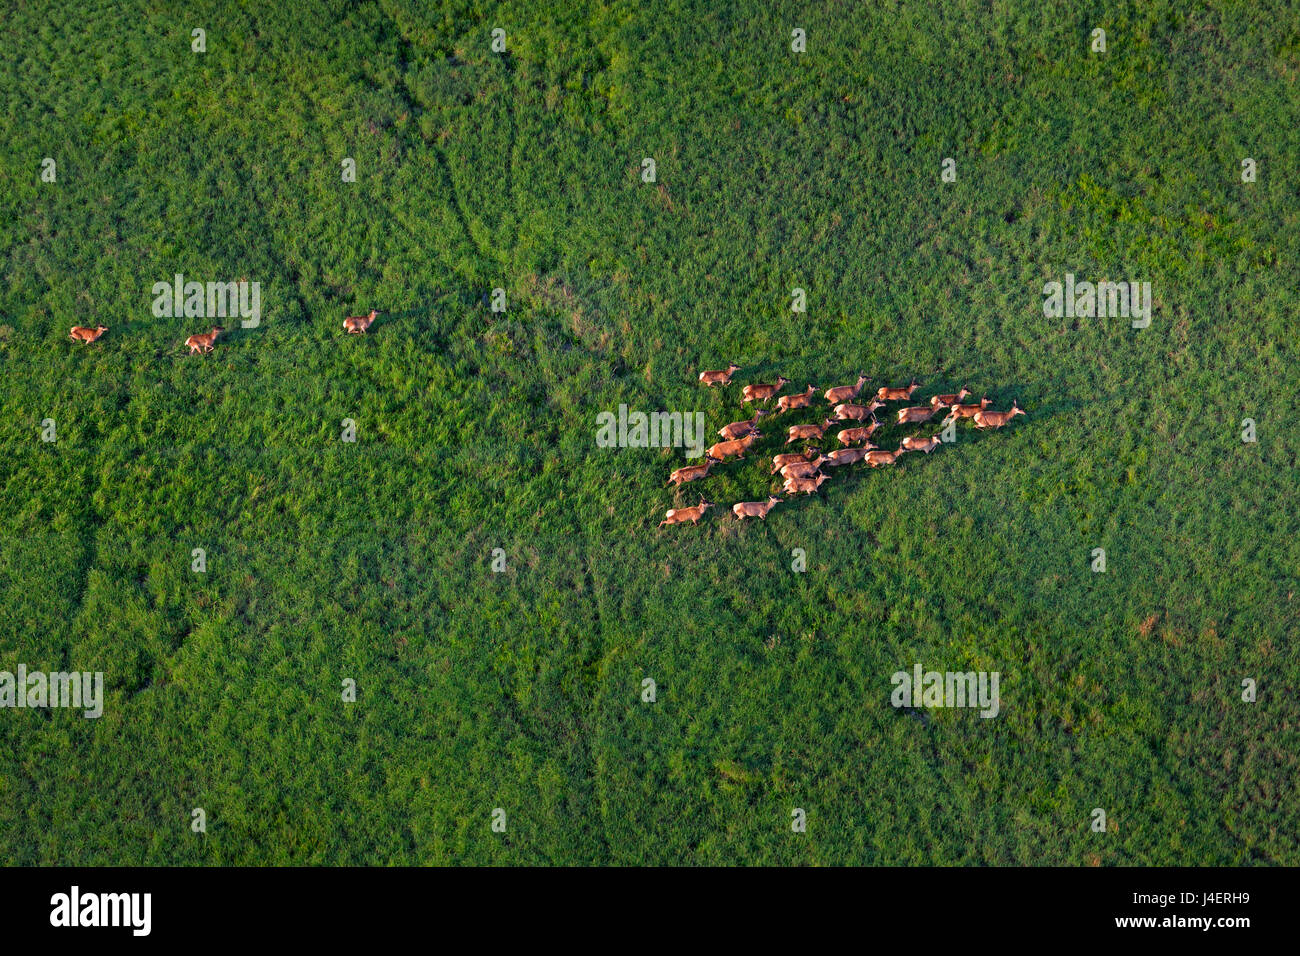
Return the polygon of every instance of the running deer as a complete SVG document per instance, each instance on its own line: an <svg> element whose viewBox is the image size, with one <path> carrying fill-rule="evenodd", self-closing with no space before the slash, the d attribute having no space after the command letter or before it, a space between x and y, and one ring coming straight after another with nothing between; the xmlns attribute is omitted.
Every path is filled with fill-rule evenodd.
<svg viewBox="0 0 1300 956"><path fill-rule="evenodd" d="M752 401L760 401L767 402L786 384L791 380L779 375L775 384L754 384L743 386L743 404Z"/></svg>
<svg viewBox="0 0 1300 956"><path fill-rule="evenodd" d="M704 464L685 466L673 471L668 479L668 483L679 485L703 478L707 476L712 465L716 464L720 460L707 455Z"/></svg>
<svg viewBox="0 0 1300 956"><path fill-rule="evenodd" d="M209 352L213 350L214 344L219 334L226 330L220 326L215 326L209 333L193 335L186 339L185 343L190 349L190 354L197 352Z"/></svg>
<svg viewBox="0 0 1300 956"><path fill-rule="evenodd" d="M778 399L777 411L782 412L809 407L817 390L809 384L805 393L783 396Z"/></svg>
<svg viewBox="0 0 1300 956"><path fill-rule="evenodd" d="M929 453L939 446L942 442L937 436L933 436L923 439L917 436L909 436L902 439L901 447L907 451Z"/></svg>
<svg viewBox="0 0 1300 956"><path fill-rule="evenodd" d="M835 405L834 414L837 420L853 420L861 422L872 416L876 410L884 407L884 403L873 399L871 403L866 406L846 403Z"/></svg>
<svg viewBox="0 0 1300 956"><path fill-rule="evenodd" d="M844 429L839 432L837 437L840 442L845 445L855 444L869 440L876 429L880 427L880 423L876 422L868 426L864 426L855 428Z"/></svg>
<svg viewBox="0 0 1300 956"><path fill-rule="evenodd" d="M812 460L816 458L820 455L819 449L811 447L801 454L779 454L773 457L773 466L769 474L774 474L787 465L803 461Z"/></svg>
<svg viewBox="0 0 1300 956"><path fill-rule="evenodd" d="M730 440L741 438L756 430L756 424L759 418L769 413L765 410L757 410L755 415L752 419L730 423L717 433L725 439Z"/></svg>
<svg viewBox="0 0 1300 956"><path fill-rule="evenodd" d="M898 410L898 424L926 422L938 412L938 406L929 405L924 405L905 408Z"/></svg>
<svg viewBox="0 0 1300 956"><path fill-rule="evenodd" d="M893 464L904 452L904 448L900 448L893 451L879 450L872 450L867 453L866 460L872 467L884 464Z"/></svg>
<svg viewBox="0 0 1300 956"><path fill-rule="evenodd" d="M815 477L801 478L792 477L784 479L783 488L789 495L798 493L811 494L815 492L824 481L828 480L828 476L824 474L819 474Z"/></svg>
<svg viewBox="0 0 1300 956"><path fill-rule="evenodd" d="M880 388L877 393L877 398L882 401L893 401L910 399L911 395L919 386L914 377L909 386L896 388L884 387Z"/></svg>
<svg viewBox="0 0 1300 956"><path fill-rule="evenodd" d="M958 393L942 394L933 396L930 401L932 406L936 408L942 408L951 406L959 402L972 394L967 387L962 386Z"/></svg>
<svg viewBox="0 0 1300 956"><path fill-rule="evenodd" d="M826 465L831 466L841 466L856 463L865 459L875 446L869 444L863 447L838 449L828 453Z"/></svg>
<svg viewBox="0 0 1300 956"><path fill-rule="evenodd" d="M857 383L852 386L843 386L831 388L824 393L827 400L830 404L835 405L851 400L858 395L867 380L864 374L860 373Z"/></svg>
<svg viewBox="0 0 1300 956"><path fill-rule="evenodd" d="M740 458L744 458L744 453L756 439L763 437L761 432L756 430L741 438L717 443L707 450L707 455L721 461L730 456L734 455Z"/></svg>
<svg viewBox="0 0 1300 956"><path fill-rule="evenodd" d="M666 513L665 520L660 522L659 527L666 525L672 525L689 521L696 525L707 509L715 505L706 501L702 496L699 505L687 508L669 509Z"/></svg>
<svg viewBox="0 0 1300 956"><path fill-rule="evenodd" d="M378 313L373 308L368 316L354 316L346 318L343 327L349 333L365 333L377 317Z"/></svg>
<svg viewBox="0 0 1300 956"><path fill-rule="evenodd" d="M984 396L978 404L974 403L968 404L953 404L944 423L960 419L973 418L980 412L988 408L992 400Z"/></svg>
<svg viewBox="0 0 1300 956"><path fill-rule="evenodd" d="M740 502L733 505L732 510L738 519L757 516L765 520L766 516L777 503L781 503L782 499L769 495L767 502Z"/></svg>
<svg viewBox="0 0 1300 956"><path fill-rule="evenodd" d="M779 470L784 478L804 478L813 476L819 469L821 465L829 460L827 456L819 456L812 460L802 460L788 463Z"/></svg>
<svg viewBox="0 0 1300 956"><path fill-rule="evenodd" d="M726 385L730 384L731 378L741 367L731 362L726 370L707 370L700 373L699 377L699 381L704 384L710 386L721 384Z"/></svg>
<svg viewBox="0 0 1300 956"><path fill-rule="evenodd" d="M786 444L802 439L821 439L827 428L836 423L831 419L827 419L821 424L807 424L791 426L788 429L788 438Z"/></svg>
<svg viewBox="0 0 1300 956"><path fill-rule="evenodd" d="M95 341L107 331L108 327L101 324L94 328L81 327L77 326L72 327L70 331L70 336L73 340L91 343Z"/></svg>
<svg viewBox="0 0 1300 956"><path fill-rule="evenodd" d="M1017 401L1013 400L1012 407L1007 411L994 411L982 410L973 415L975 427L982 428L1000 428L1009 423L1015 416L1025 414L1024 409L1019 406Z"/></svg>

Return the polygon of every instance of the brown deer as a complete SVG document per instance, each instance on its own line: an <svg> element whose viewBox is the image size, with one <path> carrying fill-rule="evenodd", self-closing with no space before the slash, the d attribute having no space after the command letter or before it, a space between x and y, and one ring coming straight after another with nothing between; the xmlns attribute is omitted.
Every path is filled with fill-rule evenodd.
<svg viewBox="0 0 1300 956"><path fill-rule="evenodd" d="M806 494L812 494L819 488L822 483L828 479L827 475L820 473L814 477L802 478L792 477L786 478L783 484L784 490L789 494L801 493Z"/></svg>
<svg viewBox="0 0 1300 956"><path fill-rule="evenodd" d="M923 439L918 436L908 436L902 439L901 448L906 451L929 453L939 446L942 442L937 436L933 436Z"/></svg>
<svg viewBox="0 0 1300 956"><path fill-rule="evenodd" d="M666 513L665 520L660 522L659 527L681 523L688 521L696 525L707 509L715 505L706 501L702 496L699 505L687 508L669 509Z"/></svg>
<svg viewBox="0 0 1300 956"><path fill-rule="evenodd" d="M877 393L877 398L882 401L893 401L910 399L911 395L919 386L914 377L909 386L896 388L884 387L880 388Z"/></svg>
<svg viewBox="0 0 1300 956"><path fill-rule="evenodd" d="M730 384L731 378L741 367L733 363L729 363L728 369L722 370L710 370L701 372L699 376L699 381L704 384L710 386L721 384L726 385Z"/></svg>
<svg viewBox="0 0 1300 956"><path fill-rule="evenodd" d="M220 326L214 326L210 332L203 334L196 334L187 338L185 343L190 349L190 354L197 352L211 352L218 335L226 330Z"/></svg>
<svg viewBox="0 0 1300 956"><path fill-rule="evenodd" d="M958 393L953 393L936 395L931 398L931 405L937 409L951 406L959 402L972 394L967 387L962 386Z"/></svg>
<svg viewBox="0 0 1300 956"><path fill-rule="evenodd" d="M707 455L704 464L685 466L672 472L668 480L668 484L675 484L679 486L685 483L703 478L707 476L712 465L716 464L720 460Z"/></svg>
<svg viewBox="0 0 1300 956"><path fill-rule="evenodd" d="M809 384L805 393L783 396L778 399L777 411L782 412L809 407L817 390Z"/></svg>
<svg viewBox="0 0 1300 956"><path fill-rule="evenodd" d="M963 404L953 404L950 408L949 413L945 420L945 423L959 419L974 418L976 414L988 408L992 400L984 396L979 403Z"/></svg>
<svg viewBox="0 0 1300 956"><path fill-rule="evenodd" d="M73 340L88 343L92 343L102 336L109 328L101 324L94 328L81 327L75 326L70 329L70 336Z"/></svg>
<svg viewBox="0 0 1300 956"><path fill-rule="evenodd" d="M377 310L372 309L368 316L352 316L346 318L343 327L349 333L365 333L378 316Z"/></svg>
<svg viewBox="0 0 1300 956"><path fill-rule="evenodd" d="M838 466L856 463L865 459L875 446L869 444L865 447L837 449L829 453L826 465L831 466Z"/></svg>
<svg viewBox="0 0 1300 956"><path fill-rule="evenodd" d="M744 386L742 391L744 404L752 401L760 401L767 402L786 384L791 380L779 375L775 384L753 384Z"/></svg>
<svg viewBox="0 0 1300 956"><path fill-rule="evenodd" d="M858 395L867 380L864 374L860 373L857 383L852 386L843 386L831 388L824 393L827 400L830 404L835 405L849 401Z"/></svg>
<svg viewBox="0 0 1300 956"><path fill-rule="evenodd" d="M732 510L738 519L757 516L764 520L775 504L781 503L782 499L769 495L767 502L740 502L733 505Z"/></svg>
<svg viewBox="0 0 1300 956"><path fill-rule="evenodd" d="M763 437L761 432L755 430L742 438L718 443L710 447L707 451L708 456L721 460L733 455L743 459L744 453L756 439Z"/></svg>
<svg viewBox="0 0 1300 956"><path fill-rule="evenodd" d="M882 426L877 422L873 422L871 425L854 428L844 429L839 432L837 436L838 440L843 444L848 445L869 440L875 430Z"/></svg>
<svg viewBox="0 0 1300 956"><path fill-rule="evenodd" d="M1019 406L1017 401L1013 400L1012 407L1007 411L994 411L982 410L973 415L974 423L977 428L1001 428L1010 422L1015 416L1027 413Z"/></svg>
<svg viewBox="0 0 1300 956"><path fill-rule="evenodd" d="M924 405L905 408L898 410L898 424L926 422L938 412L938 406L929 405Z"/></svg>
<svg viewBox="0 0 1300 956"><path fill-rule="evenodd" d="M803 454L779 454L773 457L773 466L769 474L774 474L787 465L801 461L812 460L818 457L820 453L819 449L810 447Z"/></svg>
<svg viewBox="0 0 1300 956"><path fill-rule="evenodd" d="M741 438L756 430L756 424L759 418L767 414L767 410L757 410L755 416L749 420L734 422L719 430L718 434L725 439L731 440Z"/></svg>
<svg viewBox="0 0 1300 956"><path fill-rule="evenodd" d="M893 464L904 453L904 449L900 448L893 451L879 450L872 450L867 452L866 461L873 467L884 464Z"/></svg>
<svg viewBox="0 0 1300 956"><path fill-rule="evenodd" d="M827 419L823 424L807 424L791 426L788 429L788 438L786 444L802 439L821 439L828 428L835 423L832 419Z"/></svg>
<svg viewBox="0 0 1300 956"><path fill-rule="evenodd" d="M829 460L826 456L819 456L812 460L804 460L792 462L779 469L784 479L792 477L801 478L811 477L818 471L821 465Z"/></svg>
<svg viewBox="0 0 1300 956"><path fill-rule="evenodd" d="M874 400L868 406L844 403L835 406L834 414L837 420L855 420L860 422L872 416L877 409L884 407L884 403Z"/></svg>

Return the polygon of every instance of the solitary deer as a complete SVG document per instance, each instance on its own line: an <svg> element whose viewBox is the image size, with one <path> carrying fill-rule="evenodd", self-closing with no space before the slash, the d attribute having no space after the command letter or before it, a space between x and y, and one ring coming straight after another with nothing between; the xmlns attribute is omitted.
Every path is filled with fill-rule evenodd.
<svg viewBox="0 0 1300 956"><path fill-rule="evenodd" d="M783 396L778 399L777 411L782 412L809 407L816 390L812 385L808 385L805 393Z"/></svg>
<svg viewBox="0 0 1300 956"><path fill-rule="evenodd" d="M699 376L699 381L706 385L711 386L719 384L724 385L730 384L731 377L741 367L731 362L726 370L710 370L701 372Z"/></svg>
<svg viewBox="0 0 1300 956"><path fill-rule="evenodd" d="M880 388L877 393L877 398L883 401L907 400L919 386L914 377L909 386L896 388L884 387Z"/></svg>
<svg viewBox="0 0 1300 956"><path fill-rule="evenodd" d="M930 405L924 405L899 409L898 414L898 424L926 422L938 412L938 406Z"/></svg>
<svg viewBox="0 0 1300 956"><path fill-rule="evenodd" d="M753 384L744 386L742 391L744 404L752 401L760 401L767 402L786 384L791 381L783 376L778 376L777 382L773 384Z"/></svg>
<svg viewBox="0 0 1300 956"><path fill-rule="evenodd" d="M879 423L873 423L872 425L854 428L844 429L839 432L837 437L840 442L845 445L855 444L869 440L873 432L879 427L881 427Z"/></svg>
<svg viewBox="0 0 1300 956"><path fill-rule="evenodd" d="M949 407L959 402L972 394L967 387L963 386L958 393L942 394L931 397L931 405L937 408Z"/></svg>
<svg viewBox="0 0 1300 956"><path fill-rule="evenodd" d="M660 527L689 521L696 525L706 510L714 505L701 497L699 505L687 508L669 509L666 513L665 520L660 522Z"/></svg>
<svg viewBox="0 0 1300 956"><path fill-rule="evenodd" d="M756 516L764 520L769 512L776 504L783 500L770 495L766 502L740 502L733 505L732 510L738 519Z"/></svg>
<svg viewBox="0 0 1300 956"><path fill-rule="evenodd" d="M827 466L841 466L856 463L864 460L871 451L876 447L869 444L860 448L847 448L834 450L828 454Z"/></svg>
<svg viewBox="0 0 1300 956"><path fill-rule="evenodd" d="M940 439L936 436L924 439L917 436L908 436L902 439L901 448L907 451L929 453L942 444Z"/></svg>
<svg viewBox="0 0 1300 956"><path fill-rule="evenodd" d="M802 439L821 439L828 428L835 423L832 419L827 419L821 424L807 424L791 426L788 429L788 438L786 444Z"/></svg>
<svg viewBox="0 0 1300 956"><path fill-rule="evenodd" d="M769 413L765 410L757 410L755 415L752 419L730 423L717 433L725 439L730 440L740 438L756 430L756 424L759 418Z"/></svg>
<svg viewBox="0 0 1300 956"><path fill-rule="evenodd" d="M811 477L818 471L821 465L829 460L826 456L819 456L815 459L791 462L780 469L783 478L795 477L800 478Z"/></svg>
<svg viewBox="0 0 1300 956"><path fill-rule="evenodd" d="M763 437L761 432L755 430L742 438L718 443L710 447L707 451L708 456L721 460L733 455L743 459L745 452L756 439Z"/></svg>
<svg viewBox="0 0 1300 956"><path fill-rule="evenodd" d="M834 405L849 401L858 395L867 380L864 374L860 373L857 383L852 386L843 386L831 388L824 393L827 400L830 404Z"/></svg>
<svg viewBox="0 0 1300 956"><path fill-rule="evenodd" d="M214 344L219 334L226 330L220 326L214 326L210 332L203 334L196 334L187 338L185 343L190 349L190 354L197 352L209 352L213 350Z"/></svg>
<svg viewBox="0 0 1300 956"><path fill-rule="evenodd" d="M679 485L706 477L712 465L720 460L707 455L704 464L685 466L675 470L670 475L667 483Z"/></svg>
<svg viewBox="0 0 1300 956"><path fill-rule="evenodd" d="M72 327L70 331L70 336L73 340L91 343L95 341L107 331L108 327L101 324L94 328L81 327L77 326Z"/></svg>
<svg viewBox="0 0 1300 956"><path fill-rule="evenodd" d="M820 473L814 477L802 478L792 477L786 478L783 484L784 489L789 495L798 493L811 494L818 490L821 484L828 479L827 475Z"/></svg>
<svg viewBox="0 0 1300 956"><path fill-rule="evenodd" d="M992 400L984 396L978 404L974 403L968 404L955 404L951 406L945 422L968 418L973 418L980 412L988 408Z"/></svg>
<svg viewBox="0 0 1300 956"><path fill-rule="evenodd" d="M368 316L354 316L346 318L343 327L349 333L365 333L376 318L378 314L373 308Z"/></svg>
<svg viewBox="0 0 1300 956"><path fill-rule="evenodd" d="M866 460L872 467L884 464L893 464L904 452L904 448L900 448L893 451L879 450L872 450L867 453Z"/></svg>
<svg viewBox="0 0 1300 956"><path fill-rule="evenodd" d="M816 448L809 447L803 454L779 454L773 457L773 466L769 474L774 474L787 465L801 461L813 460L819 456L821 452Z"/></svg>
<svg viewBox="0 0 1300 956"><path fill-rule="evenodd" d="M845 403L836 405L834 411L837 420L850 420L863 421L867 418L872 416L877 409L884 407L884 402L874 400L867 406Z"/></svg>
<svg viewBox="0 0 1300 956"><path fill-rule="evenodd" d="M1000 428L1007 424L1017 415L1026 414L1024 410L1018 406L1018 402L1014 400L1010 410L1001 412L984 410L977 412L973 417L976 428Z"/></svg>

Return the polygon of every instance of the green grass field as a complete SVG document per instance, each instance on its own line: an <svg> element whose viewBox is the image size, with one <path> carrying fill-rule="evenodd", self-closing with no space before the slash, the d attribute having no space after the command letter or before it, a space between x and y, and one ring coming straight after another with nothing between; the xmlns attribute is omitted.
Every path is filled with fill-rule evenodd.
<svg viewBox="0 0 1300 956"><path fill-rule="evenodd" d="M0 710L0 861L13 864L1300 864L1300 584L1297 315L1300 310L1300 9L1270 2L663 3L205 2L19 0L0 11L0 483L0 670L104 672L103 717L65 708ZM788 376L792 391L849 384L862 369L875 387L921 379L920 398L962 386L1029 413L996 433L960 425L956 442L885 468L841 467L818 493L741 524L728 507L778 487L767 470L788 423L820 421L826 402L777 418L753 453L676 492L663 484L683 449L597 447L597 415L620 407L705 413L709 433L746 415L740 385ZM154 315L152 287L179 274L197 281L260 281L261 320L191 357L181 342L214 321ZM1152 283L1153 321L1045 316L1043 286L1064 277ZM925 669L1000 673L1000 712L891 706L892 673ZM656 527L666 511L703 495L719 505L696 526ZM730 388L702 388L698 372L742 364ZM343 333L344 316L382 311L366 336ZM69 327L111 328L92 345L71 342Z"/></svg>

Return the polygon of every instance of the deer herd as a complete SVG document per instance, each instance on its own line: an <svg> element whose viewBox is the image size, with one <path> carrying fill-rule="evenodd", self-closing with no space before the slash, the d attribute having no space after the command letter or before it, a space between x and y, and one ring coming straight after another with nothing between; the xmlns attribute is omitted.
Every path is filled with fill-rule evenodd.
<svg viewBox="0 0 1300 956"><path fill-rule="evenodd" d="M190 350L188 354L202 354L212 352L218 336L226 330L221 326L214 326L210 331L189 336L184 343ZM352 316L345 318L343 325L344 330L349 333L366 333L380 313L373 308L367 316ZM70 329L70 336L72 340L89 344L95 342L108 331L108 327L101 324L93 328L74 326Z"/></svg>
<svg viewBox="0 0 1300 956"><path fill-rule="evenodd" d="M938 436L904 436L895 450L880 449L869 440L883 425L875 415L890 402L911 402L919 384L914 378L907 386L878 388L868 405L854 403L869 379L861 372L855 384L829 388L822 393L832 410L824 421L786 426L786 445L800 441L821 443L830 429L838 424L856 423L837 432L836 438L843 447L825 453L809 444L803 452L775 454L769 474L780 474L786 495L813 494L829 477L823 469L865 462L872 467L895 464L905 452L931 453L943 443ZM897 425L929 422L942 409L948 409L943 425L969 418L977 428L1001 428L1024 411L1015 400L1007 411L990 410L991 400L985 396L978 403L962 404L972 394L964 385L957 393L934 395L925 403L897 408ZM764 437L758 420L772 412L757 408L752 418L728 424L717 432L723 440L708 448L703 463L673 470L667 482L678 487L707 477L715 466L731 458L742 460L757 440ZM742 405L752 402L766 404L777 396L775 415L812 406L817 390L811 383L800 393L777 395L791 380L779 375L774 383L749 384L742 387ZM702 497L696 506L668 510L660 526L687 523L696 524L714 504ZM770 494L765 501L739 502L730 507L737 519L757 517L763 520L782 499ZM731 362L726 369L700 372L699 381L707 386L728 385L741 367Z"/></svg>

